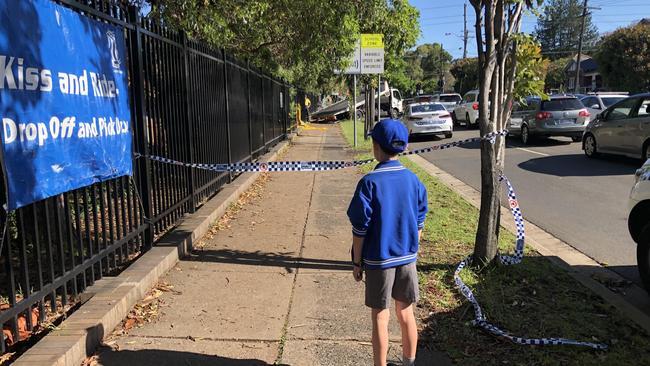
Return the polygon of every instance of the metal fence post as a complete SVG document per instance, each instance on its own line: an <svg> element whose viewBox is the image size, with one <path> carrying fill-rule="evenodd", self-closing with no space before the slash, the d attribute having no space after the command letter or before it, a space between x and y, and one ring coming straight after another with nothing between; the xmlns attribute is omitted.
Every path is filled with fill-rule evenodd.
<svg viewBox="0 0 650 366"><path fill-rule="evenodd" d="M184 59L184 73L185 81L184 85L185 91L186 119L186 124L188 140L186 143L190 163L195 163L194 144L194 125L192 117L191 98L191 92L189 64L189 57L190 55L188 47L188 40L185 32L181 32L181 38L183 47ZM195 212L197 205L195 194L196 187L194 169L188 167L188 171L190 186L189 188L191 197L190 200L191 204L191 208L190 212Z"/></svg>
<svg viewBox="0 0 650 366"><path fill-rule="evenodd" d="M252 126L251 103L251 92L250 77L251 71L250 66L250 62L247 58L246 63L247 68L246 69L247 73L246 77L247 81L247 97L248 119L249 145L249 152L250 160L253 161L253 139Z"/></svg>
<svg viewBox="0 0 650 366"><path fill-rule="evenodd" d="M231 144L230 121L229 95L228 78L228 69L226 53L225 49L222 49L224 84L225 111L226 115L226 122L227 142L228 160L228 164L232 164L232 151ZM233 182L233 176L232 172L229 172L229 182Z"/></svg>
<svg viewBox="0 0 650 366"><path fill-rule="evenodd" d="M148 137L148 133L146 125L146 114L144 105L145 101L144 88L144 77L141 30L140 25L140 21L137 7L131 6L129 9L129 20L135 26L130 35L130 53L132 58L133 84L133 100L135 113L133 127L136 140L137 151L143 155L149 155ZM152 200L151 191L151 161L146 158L136 159L137 172L144 217L149 220L153 218ZM151 247L153 244L153 234L154 230L152 221L148 221L148 227L144 232L144 243L145 247Z"/></svg>

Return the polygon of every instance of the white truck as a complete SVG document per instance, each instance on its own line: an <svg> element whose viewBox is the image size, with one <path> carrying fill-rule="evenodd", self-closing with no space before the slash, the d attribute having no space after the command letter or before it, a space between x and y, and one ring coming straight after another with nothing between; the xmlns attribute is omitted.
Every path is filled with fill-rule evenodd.
<svg viewBox="0 0 650 366"><path fill-rule="evenodd" d="M402 115L404 111L402 94L397 88L390 88L387 81L381 83L380 92L375 94L375 103L377 103L377 99L379 96L380 100L381 116L390 116L397 117ZM355 104L355 108L357 112L357 117L361 118L365 112L364 109L365 101L365 97L363 94L357 97L357 101Z"/></svg>

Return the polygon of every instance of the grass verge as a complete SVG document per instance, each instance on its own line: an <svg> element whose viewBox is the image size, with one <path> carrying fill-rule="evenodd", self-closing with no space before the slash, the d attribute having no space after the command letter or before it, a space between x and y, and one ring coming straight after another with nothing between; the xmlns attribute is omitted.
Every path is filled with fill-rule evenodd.
<svg viewBox="0 0 650 366"><path fill-rule="evenodd" d="M619 311L569 276L565 271L531 249L525 251L526 256L521 264L509 267L498 265L481 270L465 269L460 276L473 291L490 321L517 336L530 337L560 337L608 343L610 351L602 352L568 346L520 346L487 334L472 325L473 311L471 306L458 292L453 281L453 273L459 261L472 252L479 211L461 197L407 159L402 159L402 163L418 175L427 188L430 212L425 223L424 241L421 245L418 266L420 280L422 320L421 342L445 353L457 363L464 365L650 365L650 335L623 316ZM499 246L501 253L513 252L514 236L503 228ZM351 146L353 134L353 121L343 121L341 125L345 137ZM363 142L356 150L357 158L370 156L370 142ZM364 170L371 170L373 165L369 164Z"/></svg>

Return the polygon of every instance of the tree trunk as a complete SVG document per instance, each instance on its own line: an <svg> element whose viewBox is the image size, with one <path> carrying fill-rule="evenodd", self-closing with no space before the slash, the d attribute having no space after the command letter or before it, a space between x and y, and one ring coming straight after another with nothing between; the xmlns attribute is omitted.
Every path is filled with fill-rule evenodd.
<svg viewBox="0 0 650 366"><path fill-rule="evenodd" d="M480 86L479 111L479 119L481 135L503 130L510 115L510 104L512 99L513 79L516 61L515 56L516 44L510 37L513 32L518 33L523 3L510 3L506 0L469 0L476 11L476 22L475 26L479 61L479 82ZM500 178L504 167L505 147L505 137L497 137L494 142L488 141L481 141L481 205L478 226L475 239L474 256L475 263L480 265L490 263L497 255L500 221L500 201L501 197Z"/></svg>

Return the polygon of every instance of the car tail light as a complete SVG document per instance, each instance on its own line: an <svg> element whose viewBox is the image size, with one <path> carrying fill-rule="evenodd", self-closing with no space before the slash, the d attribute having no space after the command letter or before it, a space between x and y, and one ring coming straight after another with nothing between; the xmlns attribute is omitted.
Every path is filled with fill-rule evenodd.
<svg viewBox="0 0 650 366"><path fill-rule="evenodd" d="M552 114L549 112L538 112L536 115L536 120L541 120L548 119L552 117Z"/></svg>
<svg viewBox="0 0 650 366"><path fill-rule="evenodd" d="M444 115L440 115L437 117L442 118L451 118L451 115L449 114L442 114Z"/></svg>
<svg viewBox="0 0 650 366"><path fill-rule="evenodd" d="M472 109L474 110L478 110L479 108L479 104L476 102L472 104Z"/></svg>
<svg viewBox="0 0 650 366"><path fill-rule="evenodd" d="M590 117L590 115L591 115L589 111L585 109L584 109L580 111L579 114L580 117Z"/></svg>

